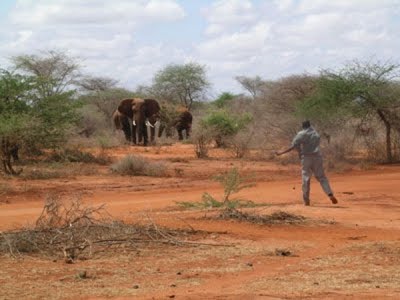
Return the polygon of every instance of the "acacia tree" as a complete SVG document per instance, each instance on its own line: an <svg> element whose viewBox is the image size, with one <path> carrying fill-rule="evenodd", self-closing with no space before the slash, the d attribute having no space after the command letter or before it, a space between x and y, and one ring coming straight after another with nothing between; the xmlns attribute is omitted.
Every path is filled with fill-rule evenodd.
<svg viewBox="0 0 400 300"><path fill-rule="evenodd" d="M196 63L190 63L182 65L172 64L159 71L155 76L153 80L152 93L159 95L164 99L172 101L177 100L188 109L190 110L194 101L201 101L205 96L205 94L210 85L207 79L205 67Z"/></svg>
<svg viewBox="0 0 400 300"><path fill-rule="evenodd" d="M386 162L393 162L392 141L392 133L393 127L397 125L400 118L397 110L400 106L400 90L396 81L399 77L400 66L392 63L368 62L364 62L355 61L345 66L342 70L336 72L328 70L322 70L316 93L306 101L300 110L304 115L318 118L331 118L347 116L349 118L357 118L363 122L369 122L370 117L374 117L381 121L385 128L386 144Z"/></svg>
<svg viewBox="0 0 400 300"><path fill-rule="evenodd" d="M132 97L134 93L125 89L117 87L117 81L111 78L103 77L92 77L86 76L81 80L77 83L81 88L84 94L81 98L86 104L95 106L97 110L103 114L107 120L111 119L113 113L121 100L122 99Z"/></svg>
<svg viewBox="0 0 400 300"><path fill-rule="evenodd" d="M51 97L51 96L60 94L76 83L80 76L79 69L79 65L76 59L69 57L65 53L56 51L48 51L39 56L40 55L22 55L14 57L12 60L16 69L34 77L36 81L36 87L39 98Z"/></svg>
<svg viewBox="0 0 400 300"><path fill-rule="evenodd" d="M235 79L240 83L242 87L250 93L254 100L262 91L262 89L265 83L259 76L252 77L240 76L236 76Z"/></svg>
<svg viewBox="0 0 400 300"><path fill-rule="evenodd" d="M76 93L75 86L76 81L79 77L79 67L75 60L60 52L50 51L40 55L23 55L15 57L12 60L16 72L21 72L24 78L29 78L29 99L26 99L31 119L35 121L37 131L31 130L30 131L34 137L29 145L37 148L46 147L56 147L66 141L66 135L70 127L74 124L77 119L76 108L80 105L75 98Z"/></svg>

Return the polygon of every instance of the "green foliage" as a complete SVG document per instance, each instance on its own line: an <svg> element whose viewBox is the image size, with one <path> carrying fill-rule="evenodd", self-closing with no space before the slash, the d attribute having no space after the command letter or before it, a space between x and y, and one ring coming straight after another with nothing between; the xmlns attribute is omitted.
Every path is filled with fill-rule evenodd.
<svg viewBox="0 0 400 300"><path fill-rule="evenodd" d="M224 189L224 195L221 201L218 200L207 192L203 193L201 202L177 202L178 205L187 208L224 208L231 209L241 207L253 207L257 206L253 201L240 199L238 198L234 199L230 199L231 195L240 191L244 189L252 187L255 185L253 176L241 176L237 168L233 168L226 172L226 173L215 176L213 179L221 184Z"/></svg>
<svg viewBox="0 0 400 300"><path fill-rule="evenodd" d="M337 72L327 71L323 71L318 82L316 92L299 106L297 112L301 115L321 123L327 123L327 122L341 126L349 120L358 120L360 124L369 126L368 122L373 122L376 118L384 125L386 133L386 159L389 163L393 160L391 130L400 124L400 114L397 108L400 104L400 90L398 82L394 80L400 78L400 66L392 64L386 63L359 62L355 61Z"/></svg>
<svg viewBox="0 0 400 300"><path fill-rule="evenodd" d="M68 87L76 76L77 65L70 61L66 56L59 53L49 52L48 57L28 56L18 56L13 59L17 72L22 70L23 74L14 73L4 70L0 70L0 132L2 136L6 135L21 146L33 150L45 148L55 148L66 142L67 135L71 127L77 120L76 108L81 104L74 99L75 91Z"/></svg>
<svg viewBox="0 0 400 300"><path fill-rule="evenodd" d="M167 66L156 74L153 80L153 84L152 89L154 94L164 99L168 99L171 101L179 101L179 103L190 109L194 101L201 101L204 96L204 94L210 85L207 79L205 67L196 63L187 63L189 64L180 65L172 64Z"/></svg>
<svg viewBox="0 0 400 300"><path fill-rule="evenodd" d="M223 201L225 202L230 201L229 197L234 193L237 193L243 189L253 187L254 185L254 176L241 176L237 168L233 168L226 173L219 175L215 176L213 179L221 184L224 188L224 194Z"/></svg>
<svg viewBox="0 0 400 300"><path fill-rule="evenodd" d="M393 92L393 78L399 77L397 73L400 67L395 65L376 63L364 63L355 61L337 72L323 70L317 83L317 91L300 106L298 111L307 117L326 118L333 118L344 115L358 117L363 117L370 113L374 113L377 109L386 108L400 101L398 91L396 96Z"/></svg>
<svg viewBox="0 0 400 300"><path fill-rule="evenodd" d="M223 108L227 106L235 97L236 96L228 92L224 92L214 101L211 103L213 104L218 108Z"/></svg>
<svg viewBox="0 0 400 300"><path fill-rule="evenodd" d="M0 114L13 113L20 113L27 112L29 109L28 103L30 94L31 78L17 74L14 74L6 70L0 69Z"/></svg>
<svg viewBox="0 0 400 300"><path fill-rule="evenodd" d="M252 120L252 116L250 113L238 114L231 113L225 110L219 110L215 111L212 111L201 120L200 126L212 133L219 147L220 146L224 145L224 139L234 136L236 134L246 127Z"/></svg>
<svg viewBox="0 0 400 300"><path fill-rule="evenodd" d="M47 147L55 148L66 143L66 137L69 132L69 130L78 120L78 115L77 110L81 105L80 103L72 100L72 91L50 96L41 100L37 105L32 108L32 113L36 118L40 120L42 125L35 134L40 138L40 143L38 143L38 148Z"/></svg>
<svg viewBox="0 0 400 300"><path fill-rule="evenodd" d="M0 136L5 136L10 137L19 136L23 134L28 128L26 122L30 116L21 114L22 115L12 114L1 114L0 121Z"/></svg>

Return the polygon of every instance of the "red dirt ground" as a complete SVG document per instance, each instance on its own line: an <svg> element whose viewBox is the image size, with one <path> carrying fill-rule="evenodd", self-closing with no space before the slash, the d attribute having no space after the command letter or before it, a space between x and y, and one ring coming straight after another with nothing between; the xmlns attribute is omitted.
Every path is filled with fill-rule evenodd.
<svg viewBox="0 0 400 300"><path fill-rule="evenodd" d="M32 224L41 212L45 196L52 194L60 194L67 198L78 194L85 202L96 205L106 203L107 210L116 218L131 220L144 215L149 216L158 223L174 228L190 227L209 232L195 241L205 244L197 247L167 246L163 245L143 247L134 251L121 251L72 264L46 257L30 256L15 259L7 255L0 256L0 299L301 299L400 299L400 166L377 166L369 170L349 169L339 172L329 172L329 179L339 201L337 206L332 205L314 179L312 183L312 207L303 207L301 200L300 170L298 165L285 165L275 162L233 159L227 151L211 150L211 159L203 160L195 159L192 145L178 144L164 147L124 147L106 150L115 160L129 153L142 155L151 159L164 161L168 168L169 177L131 177L112 174L107 167L91 165L93 171L60 179L26 180L15 178L0 178L0 230L4 231ZM212 176L227 170L236 165L245 174L255 174L257 185L239 192L240 197L269 205L251 209L251 212L263 215L278 211L283 211L304 216L313 221L300 225L262 225L230 220L220 220L203 217L214 215L214 210L184 210L175 203L181 201L199 201L205 191L219 198L224 191L219 184L211 180ZM276 249L287 249L293 254L287 257L276 255ZM88 271L89 278L82 280L75 276L82 270Z"/></svg>

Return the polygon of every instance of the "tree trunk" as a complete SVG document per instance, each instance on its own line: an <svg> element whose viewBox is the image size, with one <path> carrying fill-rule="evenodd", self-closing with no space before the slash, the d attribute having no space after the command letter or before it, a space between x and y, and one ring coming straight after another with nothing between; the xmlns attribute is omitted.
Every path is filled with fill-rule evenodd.
<svg viewBox="0 0 400 300"><path fill-rule="evenodd" d="M385 126L386 130L386 151L387 161L388 163L392 163L393 161L392 153L391 140L391 125L390 123L385 116L383 111L379 109L378 108L377 112L379 116L383 122Z"/></svg>

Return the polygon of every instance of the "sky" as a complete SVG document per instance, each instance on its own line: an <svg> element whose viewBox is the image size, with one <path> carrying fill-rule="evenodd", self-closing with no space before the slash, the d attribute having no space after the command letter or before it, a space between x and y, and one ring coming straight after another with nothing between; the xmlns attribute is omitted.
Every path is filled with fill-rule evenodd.
<svg viewBox="0 0 400 300"><path fill-rule="evenodd" d="M338 69L354 59L362 61L377 60L384 62L400 63L400 0L217 0L40 0L0 0L0 68L9 68L12 56L38 54L51 50L57 50L79 59L82 72L89 75L108 77L119 81L119 86L132 90L141 85L150 85L155 74L169 64L182 64L194 62L205 66L207 76L211 84L210 97L215 97L224 92L238 93L243 91L235 76L260 77L267 80L274 80L294 74L315 74L322 69Z"/></svg>

